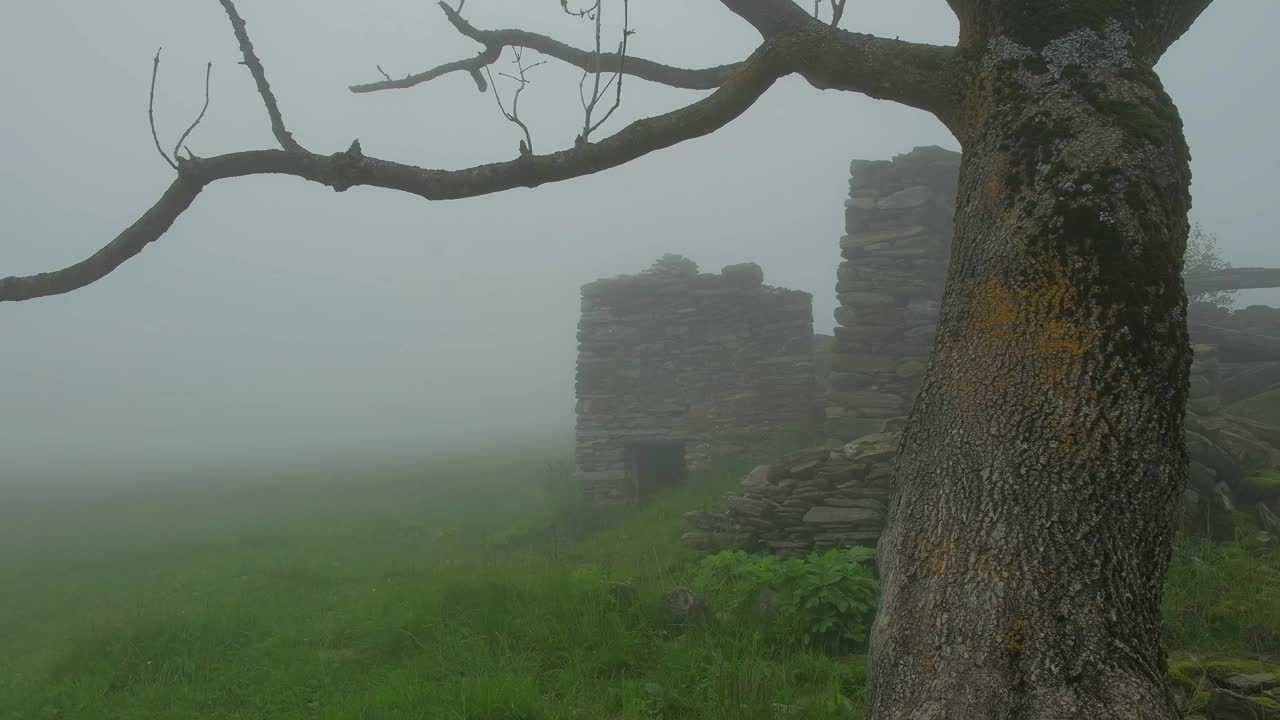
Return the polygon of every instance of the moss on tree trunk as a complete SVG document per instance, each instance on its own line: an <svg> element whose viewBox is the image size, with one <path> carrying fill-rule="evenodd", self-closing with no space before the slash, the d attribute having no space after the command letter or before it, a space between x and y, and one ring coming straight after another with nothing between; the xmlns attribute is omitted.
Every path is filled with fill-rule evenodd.
<svg viewBox="0 0 1280 720"><path fill-rule="evenodd" d="M1176 111L1152 72L1139 67L1122 26L1105 24L1076 33L1071 53L1050 41L1038 50L998 36L975 58L960 133L964 148L954 241L936 347L901 445L889 528L880 544L885 599L873 633L868 718L1145 719L1176 717L1166 686L1159 605L1187 466L1182 420L1190 360L1180 268L1187 231L1189 161Z"/></svg>

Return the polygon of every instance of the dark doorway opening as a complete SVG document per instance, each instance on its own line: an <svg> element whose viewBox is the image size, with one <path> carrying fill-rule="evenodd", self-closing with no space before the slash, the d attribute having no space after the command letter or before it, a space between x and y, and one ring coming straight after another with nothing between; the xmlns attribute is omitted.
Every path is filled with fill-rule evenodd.
<svg viewBox="0 0 1280 720"><path fill-rule="evenodd" d="M666 491L683 484L687 478L687 468L685 454L685 443L678 441L651 441L632 444L627 447L627 472L632 484L633 500L638 503L649 501Z"/></svg>

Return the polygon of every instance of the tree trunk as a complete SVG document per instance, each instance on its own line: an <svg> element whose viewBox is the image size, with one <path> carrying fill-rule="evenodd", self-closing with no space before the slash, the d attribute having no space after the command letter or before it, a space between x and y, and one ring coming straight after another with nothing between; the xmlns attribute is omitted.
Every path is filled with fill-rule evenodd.
<svg viewBox="0 0 1280 720"><path fill-rule="evenodd" d="M1187 231L1189 169L1180 121L1134 34L1115 21L1049 33L1040 14L1006 9L1029 3L990 1L973 4L985 27L961 29L971 46L972 78L956 130L964 148L953 246L937 339L927 374L901 442L888 530L880 542L883 606L873 629L868 719L1169 720L1177 716L1166 687L1160 608L1177 508L1186 476L1183 418L1190 361L1181 266Z"/></svg>

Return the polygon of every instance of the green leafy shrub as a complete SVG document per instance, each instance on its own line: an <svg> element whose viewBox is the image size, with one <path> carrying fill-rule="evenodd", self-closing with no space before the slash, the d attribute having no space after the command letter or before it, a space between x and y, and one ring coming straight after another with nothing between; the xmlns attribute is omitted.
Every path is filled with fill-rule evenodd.
<svg viewBox="0 0 1280 720"><path fill-rule="evenodd" d="M741 551L725 551L705 558L697 566L694 583L697 588L708 595L719 610L738 617L767 622L769 632L797 638L806 645L819 645L834 651L865 643L868 629L877 608L879 585L866 563L875 554L865 547L812 555L806 559L781 559L773 555L753 556Z"/></svg>

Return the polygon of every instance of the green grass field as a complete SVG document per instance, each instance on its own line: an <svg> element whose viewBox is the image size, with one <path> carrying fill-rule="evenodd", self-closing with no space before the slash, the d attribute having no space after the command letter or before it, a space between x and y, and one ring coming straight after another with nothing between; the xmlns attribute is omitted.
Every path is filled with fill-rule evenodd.
<svg viewBox="0 0 1280 720"><path fill-rule="evenodd" d="M723 622L682 631L666 619L660 598L665 589L689 582L695 557L679 545L683 512L703 506L740 479L742 463L698 472L690 488L636 513L593 515L575 512L562 455L527 452L504 457L462 457L414 468L287 474L199 483L140 481L103 487L7 488L0 512L0 719L49 719L455 718L473 720L688 718L772 718L775 702L799 706L794 718L847 717L860 701L865 662L859 656L833 657L773 638L748 622ZM1178 652L1258 657L1280 646L1280 556L1257 554L1241 546L1182 545L1173 569L1167 610L1170 642ZM599 579L629 582L638 594L633 603L617 603Z"/></svg>

